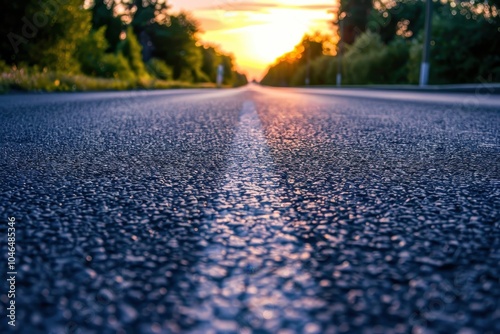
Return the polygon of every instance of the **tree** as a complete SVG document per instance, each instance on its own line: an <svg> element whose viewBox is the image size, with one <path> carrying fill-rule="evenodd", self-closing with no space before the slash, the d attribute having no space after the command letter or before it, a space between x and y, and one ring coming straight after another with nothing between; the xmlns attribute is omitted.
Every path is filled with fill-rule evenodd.
<svg viewBox="0 0 500 334"><path fill-rule="evenodd" d="M9 63L34 65L68 73L74 73L79 71L79 66L75 56L77 44L86 36L90 29L90 23L91 17L90 12L82 8L82 0L68 0L63 4L52 0L41 2L34 0L22 0L20 1L9 1L5 4L11 12L7 17L6 21L2 23L2 29L5 33L7 41L3 40L2 49L2 58Z"/></svg>
<svg viewBox="0 0 500 334"><path fill-rule="evenodd" d="M453 8L446 7L434 19L433 37L434 43L431 60L431 83L460 83L490 81L500 81L500 32L494 20L489 20L482 16L473 17L468 10L453 14Z"/></svg>
<svg viewBox="0 0 500 334"><path fill-rule="evenodd" d="M381 35L383 43L388 43L398 36L411 39L416 37L423 28L425 21L425 2L418 0L402 0L395 2L389 7L386 1L376 0L374 3L376 8L371 13L368 24L368 29ZM434 3L434 7L440 6L440 3Z"/></svg>
<svg viewBox="0 0 500 334"><path fill-rule="evenodd" d="M147 32L154 46L153 56L164 61L174 69L174 79L192 76L192 80L201 80L203 76L201 69L203 60L202 54L197 45L196 33L199 32L198 23L194 20L186 13L181 12L177 15L170 15L168 23L162 24L156 22L149 26Z"/></svg>
<svg viewBox="0 0 500 334"><path fill-rule="evenodd" d="M216 82L217 74L217 67L221 62L221 58L219 53L215 47L213 46L201 45L203 46L199 46L202 54L202 65L201 69L207 76L211 82Z"/></svg>
<svg viewBox="0 0 500 334"><path fill-rule="evenodd" d="M121 16L115 15L115 8L118 2L107 0L95 0L91 10L92 12L92 29L97 30L104 26L105 30L105 36L108 43L108 51L114 52L117 48L120 41L120 36L125 27L124 23L122 20Z"/></svg>
<svg viewBox="0 0 500 334"><path fill-rule="evenodd" d="M121 41L118 48L121 53L127 60L131 69L135 74L139 78L144 78L148 76L145 65L142 58L142 48L135 35L132 28L128 26L125 40Z"/></svg>
<svg viewBox="0 0 500 334"><path fill-rule="evenodd" d="M369 17L373 7L372 0L340 0L340 5L334 11L334 18L333 23L339 31L340 20L343 20L343 34L342 38L344 43L350 44L354 43L356 37L366 31L368 25Z"/></svg>
<svg viewBox="0 0 500 334"><path fill-rule="evenodd" d="M25 61L26 57L24 50L24 46L29 41L28 36L23 36L22 28L25 23L23 21L23 17L25 17L25 8L34 0L20 0L16 1L4 1L2 4L2 9L3 13L8 13L8 15L2 15L2 24L0 24L0 36L3 36L0 40L0 58L9 64L13 64L19 61Z"/></svg>
<svg viewBox="0 0 500 334"><path fill-rule="evenodd" d="M296 71L301 67L306 66L308 62L312 62L316 59L322 56L325 52L325 45L328 38L317 33L316 34L310 35L306 34L299 43L294 48L294 50L285 54L281 57L277 59L275 63L269 69L267 73L262 80L261 83L265 85L278 86L290 86L292 83L292 79Z"/></svg>

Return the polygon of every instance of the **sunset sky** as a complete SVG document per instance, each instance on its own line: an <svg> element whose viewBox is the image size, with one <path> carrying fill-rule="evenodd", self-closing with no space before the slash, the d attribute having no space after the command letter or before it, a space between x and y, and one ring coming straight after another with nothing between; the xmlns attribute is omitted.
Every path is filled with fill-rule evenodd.
<svg viewBox="0 0 500 334"><path fill-rule="evenodd" d="M335 5L335 0L178 0L169 1L175 11L182 9L190 11L199 22L204 32L201 37L203 41L210 42L220 45L223 50L234 54L238 67L248 75L250 79L255 78L260 79L267 66L284 53L292 50L306 32L318 30L328 32L330 28L327 21L332 19L332 15L327 12Z"/></svg>

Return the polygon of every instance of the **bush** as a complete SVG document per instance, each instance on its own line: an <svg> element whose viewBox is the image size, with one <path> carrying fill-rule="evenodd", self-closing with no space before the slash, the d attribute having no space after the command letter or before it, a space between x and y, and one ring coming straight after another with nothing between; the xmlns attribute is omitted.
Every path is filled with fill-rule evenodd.
<svg viewBox="0 0 500 334"><path fill-rule="evenodd" d="M421 38L413 40L409 49L409 59L407 64L408 78L408 82L411 84L418 84L420 75L420 69L422 58L423 48L423 44Z"/></svg>
<svg viewBox="0 0 500 334"><path fill-rule="evenodd" d="M189 68L183 68L180 73L180 75L178 79L179 81L188 82L194 82L193 71Z"/></svg>
<svg viewBox="0 0 500 334"><path fill-rule="evenodd" d="M310 71L309 76L311 85L321 85L328 84L329 82L327 74L328 73L328 69L335 58L336 57L326 56L321 56L311 61L310 66ZM304 86L305 84L307 73L307 64L305 64L296 71L291 80L291 86Z"/></svg>
<svg viewBox="0 0 500 334"><path fill-rule="evenodd" d="M326 70L326 82L328 85L332 85L336 84L337 80L338 68L338 61L339 61L337 56L333 57L330 62L329 61L328 67ZM341 70L342 74L344 72L341 65Z"/></svg>
<svg viewBox="0 0 500 334"><path fill-rule="evenodd" d="M238 87L243 86L248 84L248 80L245 74L244 74L237 72L235 74L235 80L233 84L233 87Z"/></svg>
<svg viewBox="0 0 500 334"><path fill-rule="evenodd" d="M98 63L97 70L97 76L107 78L112 78L126 80L135 80L136 78L135 74L131 69L127 60L121 53L117 54L105 54Z"/></svg>
<svg viewBox="0 0 500 334"><path fill-rule="evenodd" d="M390 43L387 47L387 52L385 56L385 67L390 64L391 71L386 71L387 75L384 79L384 83L389 84L403 84L407 83L408 71L407 65L409 60L410 46L410 42L401 38L397 38Z"/></svg>
<svg viewBox="0 0 500 334"><path fill-rule="evenodd" d="M127 32L127 36L125 40L121 42L117 50L122 53L127 60L130 68L135 74L139 78L149 77L142 59L142 48L135 35L132 28L128 26Z"/></svg>
<svg viewBox="0 0 500 334"><path fill-rule="evenodd" d="M152 58L152 59L148 61L147 66L148 71L150 75L156 78L163 80L172 80L173 78L173 70L168 66L167 66L165 62L161 60L156 58Z"/></svg>
<svg viewBox="0 0 500 334"><path fill-rule="evenodd" d="M80 70L85 74L95 76L99 71L99 64L102 60L105 54L108 47L107 41L105 37L105 33L106 27L103 27L95 31L91 31L86 37L81 40L79 44L76 52L76 56L80 64Z"/></svg>
<svg viewBox="0 0 500 334"><path fill-rule="evenodd" d="M359 37L343 58L343 70L345 83L352 84L391 84L404 83L406 80L406 65L409 55L409 49L407 41L396 39L387 46L382 41L380 35L372 32L366 32Z"/></svg>
<svg viewBox="0 0 500 334"><path fill-rule="evenodd" d="M433 84L439 84L462 83L492 81L500 80L500 33L498 21L491 21L480 16L474 19L461 14L453 15L448 11L440 16L435 16L433 20L433 39L435 43L431 49L431 57L430 77L429 81Z"/></svg>
<svg viewBox="0 0 500 334"><path fill-rule="evenodd" d="M149 74L142 60L141 47L130 27L127 31L127 38L121 42L116 53L106 53L108 46L105 36L105 26L95 31L90 32L87 37L80 42L77 55L83 73L91 76L95 76L105 78L111 78L127 80L134 80L138 79L149 80ZM168 80L172 78L171 71L166 65L162 66L161 62L154 60L151 65L157 77L164 80Z"/></svg>
<svg viewBox="0 0 500 334"><path fill-rule="evenodd" d="M345 83L354 84L372 84L376 82L380 74L380 70L383 60L382 50L384 49L384 45L379 35L371 32L367 32L359 36L352 46L348 50L343 58L343 65L345 72L344 79Z"/></svg>
<svg viewBox="0 0 500 334"><path fill-rule="evenodd" d="M311 72L310 74L311 84L316 85L324 85L329 83L327 76L328 68L329 70L330 64L337 58L330 56L321 56L314 60L311 64Z"/></svg>
<svg viewBox="0 0 500 334"><path fill-rule="evenodd" d="M192 69L193 76L194 80L193 82L200 83L206 83L210 82L210 79L206 73L204 73L201 69L195 68L197 69ZM230 75L232 76L234 73L231 71ZM228 84L231 84L232 80L231 82L226 83Z"/></svg>
<svg viewBox="0 0 500 334"><path fill-rule="evenodd" d="M290 84L292 86L303 86L305 85L305 81L307 69L307 65L301 67L296 70L291 79Z"/></svg>
<svg viewBox="0 0 500 334"><path fill-rule="evenodd" d="M10 71L10 67L8 66L4 60L0 59L0 73L4 73Z"/></svg>
<svg viewBox="0 0 500 334"><path fill-rule="evenodd" d="M146 79L136 80L128 80L109 78L96 78L83 75L71 75L53 72L49 71L41 72L35 68L24 67L20 69L9 69L9 71L0 74L0 93L7 92L12 89L26 91L44 91L48 92L59 91L85 91L108 90L148 89L192 88L213 88L215 84L195 84L184 82Z"/></svg>
<svg viewBox="0 0 500 334"><path fill-rule="evenodd" d="M49 18L46 23L36 29L36 38L32 38L22 47L22 51L17 55L15 63L26 62L31 66L36 65L51 71L78 74L80 70L80 66L76 56L78 45L89 33L91 26L91 15L90 11L82 10L82 0L65 0L64 5L60 4L53 11L50 6L44 6L45 1L16 1L17 3L25 5L25 17L32 18L38 14L43 14Z"/></svg>

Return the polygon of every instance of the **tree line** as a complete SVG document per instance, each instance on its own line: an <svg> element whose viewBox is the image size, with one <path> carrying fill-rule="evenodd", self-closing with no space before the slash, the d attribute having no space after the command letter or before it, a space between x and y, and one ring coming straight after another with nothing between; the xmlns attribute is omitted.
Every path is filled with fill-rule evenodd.
<svg viewBox="0 0 500 334"><path fill-rule="evenodd" d="M215 83L218 65L222 65L224 69L223 84L231 87L246 84L247 78L236 70L233 56L222 52L217 46L204 44L199 40L200 26L188 12L172 13L170 6L165 0L48 0L44 1L30 0L4 1L2 10L3 21L0 27L0 68L1 72L23 69L32 74L47 72L96 78L102 78L141 83L155 81L175 81L191 83Z"/></svg>
<svg viewBox="0 0 500 334"><path fill-rule="evenodd" d="M333 13L334 36L305 35L301 42L290 52L277 59L262 80L263 84L277 86L300 86L309 83L315 85L336 85L336 77L340 69L343 84L418 84L424 38L425 0L342 0ZM500 0L441 0L432 2L433 11L432 24L430 84L475 83L500 82ZM330 47L332 41L335 47Z"/></svg>

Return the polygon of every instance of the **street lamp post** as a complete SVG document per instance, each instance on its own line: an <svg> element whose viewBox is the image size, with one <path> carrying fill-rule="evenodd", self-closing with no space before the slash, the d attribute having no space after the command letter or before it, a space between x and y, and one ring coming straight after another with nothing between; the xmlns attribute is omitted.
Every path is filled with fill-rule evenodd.
<svg viewBox="0 0 500 334"><path fill-rule="evenodd" d="M429 76L430 64L429 59L430 55L431 39L432 15L432 0L426 0L426 8L425 31L425 35L423 49L423 55L420 72L420 79L419 83L420 87L424 87L428 84Z"/></svg>

